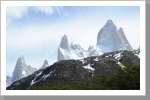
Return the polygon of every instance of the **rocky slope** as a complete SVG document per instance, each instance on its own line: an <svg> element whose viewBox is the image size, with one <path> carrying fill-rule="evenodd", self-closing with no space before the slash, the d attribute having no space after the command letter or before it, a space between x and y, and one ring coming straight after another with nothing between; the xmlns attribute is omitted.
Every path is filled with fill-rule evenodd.
<svg viewBox="0 0 150 100"><path fill-rule="evenodd" d="M44 69L39 70L28 76L11 84L11 85L6 88L7 90L26 89L27 89L32 86L38 87L36 86L43 86L45 85L50 86L50 84L63 83L68 84L70 85L75 84L80 80L86 80L90 77L92 77L98 73L113 74L116 72L116 68L117 66L126 67L122 64L126 62L138 65L140 65L140 60L138 56L137 57L138 53L135 54L135 52L129 51L116 51L114 52L106 53L100 56L96 56L84 58L85 59L75 60L63 60L56 62L52 65Z"/></svg>

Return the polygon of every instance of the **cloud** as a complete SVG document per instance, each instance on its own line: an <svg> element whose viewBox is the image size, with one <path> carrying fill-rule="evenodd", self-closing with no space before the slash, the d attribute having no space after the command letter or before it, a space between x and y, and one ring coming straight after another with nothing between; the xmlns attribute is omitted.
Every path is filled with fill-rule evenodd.
<svg viewBox="0 0 150 100"><path fill-rule="evenodd" d="M54 12L54 11L53 7L49 6L36 6L32 8L36 11L37 14L39 12L44 13L48 15L55 13Z"/></svg>
<svg viewBox="0 0 150 100"><path fill-rule="evenodd" d="M6 24L9 25L12 21L16 19L20 19L24 17L25 16L27 16L29 12L29 9L33 9L31 10L35 12L33 13L43 13L47 15L50 15L54 13L55 12L57 12L61 17L61 10L63 10L63 7L59 6L61 7L54 6L56 7L46 6L8 6L6 10L7 19Z"/></svg>
<svg viewBox="0 0 150 100"><path fill-rule="evenodd" d="M24 7L26 6L21 7L17 6L8 6L6 10L7 19L6 24L8 25L15 19L20 19L24 16L28 14L28 8L30 7Z"/></svg>
<svg viewBox="0 0 150 100"><path fill-rule="evenodd" d="M60 17L62 14L61 10L62 11L63 10L63 6L54 6L54 10L59 14Z"/></svg>
<svg viewBox="0 0 150 100"><path fill-rule="evenodd" d="M28 12L28 8L30 7L24 7L26 6L21 7L17 6L11 6L7 7L7 8L6 12L7 16L14 18L21 18L27 14Z"/></svg>

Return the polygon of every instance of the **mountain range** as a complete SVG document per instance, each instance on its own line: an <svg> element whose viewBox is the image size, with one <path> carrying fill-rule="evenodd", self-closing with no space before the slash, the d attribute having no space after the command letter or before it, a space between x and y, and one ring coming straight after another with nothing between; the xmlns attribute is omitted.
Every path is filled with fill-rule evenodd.
<svg viewBox="0 0 150 100"><path fill-rule="evenodd" d="M117 29L117 28L113 21L112 20L108 20L104 26L102 27L98 33L97 37L97 41L96 46L89 46L88 50L84 50L79 44L72 44L74 43L69 44L67 36L65 34L62 38L60 44L58 48L58 54L57 59L59 62L59 60L76 59L80 59L85 57L96 56L102 55L104 53L115 51L123 50L127 50L131 51L133 50L125 35L125 34L122 28Z"/></svg>
<svg viewBox="0 0 150 100"><path fill-rule="evenodd" d="M6 75L6 87L10 85L14 82L19 80L29 75L38 70L38 69L34 68L29 65L27 65L23 56L22 56L18 58L13 72L12 77L10 77ZM40 69L43 69L48 67L49 65L48 66L48 61L46 60L44 60L44 62L41 68Z"/></svg>
<svg viewBox="0 0 150 100"><path fill-rule="evenodd" d="M61 39L60 45L59 45L58 49L57 58L57 62L50 66L49 65L47 60L45 60L41 68L37 69L30 66L25 63L24 57L19 57L16 63L15 69L14 69L12 77L6 76L7 89L26 89L33 85L38 86L43 85L50 81L54 83L61 82L65 82L63 81L62 81L62 77L66 79L68 80L66 81L72 81L76 83L78 79L86 79L90 76L90 77L95 74L99 72L110 73L114 73L115 71L116 66L120 65L120 66L124 67L124 65L122 65L122 61L129 62L136 64L139 64L140 52L140 47L135 51L134 52L132 48L124 33L123 28L118 29L112 20L108 20L104 26L102 27L98 33L97 38L97 42L95 46L89 46L88 50L84 50L79 44L69 43L67 36L68 35L64 35ZM24 88L23 84L25 84Z"/></svg>
<svg viewBox="0 0 150 100"><path fill-rule="evenodd" d="M50 86L54 84L62 83L64 84L73 85L77 84L80 80L84 80L84 81L88 80L88 78L92 77L97 74L100 73L102 73L110 75L115 74L117 66L121 66L121 68L127 67L122 63L131 63L135 65L140 65L140 59L138 55L138 52L132 51L124 51L120 50L122 51L116 51L103 54L100 56L94 56L81 59L77 60L61 60L48 67L44 69L39 70L28 76L17 81L16 81L9 86L8 85L7 90L26 90L32 88L30 87L35 87Z"/></svg>

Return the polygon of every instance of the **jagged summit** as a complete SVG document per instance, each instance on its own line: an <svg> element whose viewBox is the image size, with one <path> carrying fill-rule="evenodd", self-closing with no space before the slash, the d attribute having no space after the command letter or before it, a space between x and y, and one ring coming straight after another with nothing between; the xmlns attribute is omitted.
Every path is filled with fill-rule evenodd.
<svg viewBox="0 0 150 100"><path fill-rule="evenodd" d="M41 87L46 86L50 87L51 85L63 83L61 84L72 85L73 85L80 82L82 80L88 81L88 79L100 73L102 74L103 73L108 75L112 75L116 73L117 70L116 70L119 65L122 68L126 67L122 64L126 63L133 64L139 66L140 66L140 59L137 54L136 54L132 51L113 51L115 52L106 53L100 56L96 56L84 58L85 59L75 60L63 60L55 63L45 69L37 71L27 77L24 78L13 83L8 87L5 89L10 90L27 90L31 87Z"/></svg>
<svg viewBox="0 0 150 100"><path fill-rule="evenodd" d="M49 65L47 60L44 60L44 62L41 68L39 69L44 69L48 67Z"/></svg>
<svg viewBox="0 0 150 100"><path fill-rule="evenodd" d="M86 49L85 51L82 47L81 49L81 46L78 44L71 43L70 46L66 35L64 35L61 40L61 42L58 48L57 61L62 60L75 59L79 59L85 57L86 57Z"/></svg>
<svg viewBox="0 0 150 100"><path fill-rule="evenodd" d="M115 26L114 22L111 20L109 18L105 25L105 26L109 26L107 25L111 26Z"/></svg>
<svg viewBox="0 0 150 100"><path fill-rule="evenodd" d="M117 28L113 21L112 20L108 20L102 29L100 29L99 33L98 31L97 40L97 46L101 48L104 47L104 48L108 48L110 53L112 51L125 50L132 50L132 48L126 37L124 33L123 28L121 28L117 29Z"/></svg>
<svg viewBox="0 0 150 100"><path fill-rule="evenodd" d="M33 68L29 65L27 65L23 56L22 56L18 58L13 72L12 78L12 82L16 81L24 77L29 75L38 69L34 68Z"/></svg>
<svg viewBox="0 0 150 100"><path fill-rule="evenodd" d="M25 60L23 56L20 56L17 61L17 63L25 63Z"/></svg>
<svg viewBox="0 0 150 100"><path fill-rule="evenodd" d="M61 40L61 42L59 46L60 47L64 49L69 49L69 43L66 35L64 35Z"/></svg>
<svg viewBox="0 0 150 100"><path fill-rule="evenodd" d="M80 59L85 57L96 56L103 55L101 54L114 51L127 50L132 51L132 48L130 44L127 39L123 30L124 29L120 27L118 30L117 27L112 20L108 19L108 20L104 26L102 27L98 33L97 38L97 42L96 46L89 46L88 50L84 50L79 44L75 44L71 43L69 46L68 40L66 35L63 36L61 40L60 47L59 45L57 58L58 62L60 60L77 59Z"/></svg>

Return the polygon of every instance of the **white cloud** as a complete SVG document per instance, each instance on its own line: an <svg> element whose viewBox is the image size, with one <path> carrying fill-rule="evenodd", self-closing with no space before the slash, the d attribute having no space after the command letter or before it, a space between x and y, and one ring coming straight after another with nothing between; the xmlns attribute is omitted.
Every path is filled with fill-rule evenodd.
<svg viewBox="0 0 150 100"><path fill-rule="evenodd" d="M53 7L49 6L36 6L32 8L38 13L39 12L44 13L48 15L55 13L54 12L54 11Z"/></svg>
<svg viewBox="0 0 150 100"><path fill-rule="evenodd" d="M54 6L54 10L59 14L60 17L62 14L63 6Z"/></svg>
<svg viewBox="0 0 150 100"><path fill-rule="evenodd" d="M24 16L28 13L28 8L30 7L22 6L24 7L16 6L9 6L8 5L7 10L6 12L7 16L14 18L20 18Z"/></svg>
<svg viewBox="0 0 150 100"><path fill-rule="evenodd" d="M60 6L61 7L57 7L45 6L30 6L32 7L26 6L8 6L6 11L7 17L6 25L7 24L8 25L15 19L19 19L23 18L23 17L28 15L29 9L33 9L31 10L35 12L36 13L40 13L38 12L44 13L48 15L50 15L54 13L55 12L57 12L60 16L61 14L61 10L64 8Z"/></svg>
<svg viewBox="0 0 150 100"><path fill-rule="evenodd" d="M24 7L16 6L8 6L6 10L7 19L6 20L6 25L8 25L15 19L20 19L24 16L28 14L28 9L29 7L22 6Z"/></svg>

